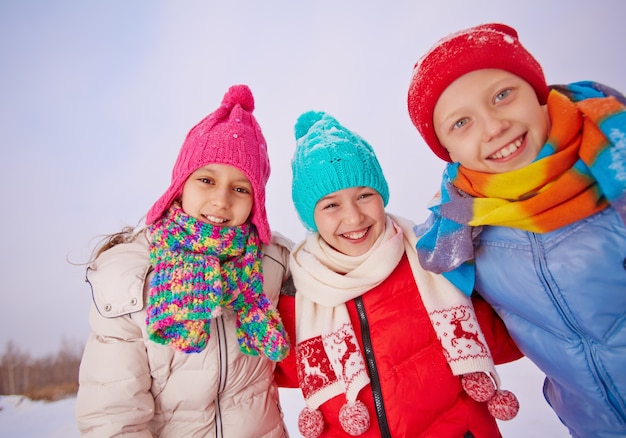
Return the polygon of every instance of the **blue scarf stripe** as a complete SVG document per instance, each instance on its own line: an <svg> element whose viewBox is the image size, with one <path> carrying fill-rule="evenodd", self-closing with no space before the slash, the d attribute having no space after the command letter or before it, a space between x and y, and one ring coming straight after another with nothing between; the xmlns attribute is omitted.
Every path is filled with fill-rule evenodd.
<svg viewBox="0 0 626 438"><path fill-rule="evenodd" d="M626 112L622 112L605 119L599 126L613 146L606 149L598 156L591 170L594 175L602 187L606 187L604 192L609 201L613 202L626 196ZM620 181L622 184L615 184L614 181ZM596 169L601 169L601 171L593 171Z"/></svg>

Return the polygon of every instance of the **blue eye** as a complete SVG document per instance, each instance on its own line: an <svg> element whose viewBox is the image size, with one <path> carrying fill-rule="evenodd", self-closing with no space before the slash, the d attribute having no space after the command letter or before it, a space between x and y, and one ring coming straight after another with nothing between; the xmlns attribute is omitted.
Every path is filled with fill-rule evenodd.
<svg viewBox="0 0 626 438"><path fill-rule="evenodd" d="M508 97L511 91L510 89L505 89L496 95L495 100L497 102L504 100L507 96Z"/></svg>
<svg viewBox="0 0 626 438"><path fill-rule="evenodd" d="M459 120L453 125L453 129L457 129L462 127L466 125L468 123L468 119L466 118L464 118Z"/></svg>

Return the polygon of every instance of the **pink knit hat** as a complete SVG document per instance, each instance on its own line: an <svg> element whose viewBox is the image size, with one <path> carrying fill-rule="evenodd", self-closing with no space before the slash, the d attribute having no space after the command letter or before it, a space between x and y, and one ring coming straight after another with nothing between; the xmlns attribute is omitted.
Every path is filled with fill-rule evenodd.
<svg viewBox="0 0 626 438"><path fill-rule="evenodd" d="M167 190L148 212L146 222L149 225L159 219L172 203L182 195L182 188L188 177L199 168L212 163L231 165L241 170L251 182L254 193L254 203L250 221L256 226L261 242L268 244L271 237L265 206L265 187L270 174L270 165L265 140L260 127L252 114L255 107L252 93L247 85L234 85L225 93L220 107L206 117L190 130L182 146L172 172L172 182Z"/></svg>
<svg viewBox="0 0 626 438"><path fill-rule="evenodd" d="M452 161L448 153L438 140L433 127L433 110L440 96L449 85L464 74L481 69L500 69L513 73L528 82L534 89L540 104L545 104L549 92L541 66L535 59L519 42L517 32L505 24L493 23L480 25L451 34L437 42L415 65L408 93L408 107L410 118L428 145L438 157L448 162Z"/></svg>

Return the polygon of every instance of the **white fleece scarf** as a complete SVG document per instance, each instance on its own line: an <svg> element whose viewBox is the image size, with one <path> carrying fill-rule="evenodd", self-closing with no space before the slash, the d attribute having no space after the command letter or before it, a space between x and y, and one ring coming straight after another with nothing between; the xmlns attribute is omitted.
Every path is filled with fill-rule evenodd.
<svg viewBox="0 0 626 438"><path fill-rule="evenodd" d="M470 299L461 292L442 276L423 270L419 263L415 249L416 238L412 230L413 224L399 217L387 215L385 231L367 253L356 257L347 256L333 249L315 232L294 249L290 257L290 267L296 289L296 357L300 384L308 408L314 409L339 394L345 394L347 403L355 402L359 391L369 383L364 357L358 345L345 303L363 294L383 282L396 268L406 252L420 294L454 376L482 370L493 376L499 387L499 380L484 337L479 328Z"/></svg>

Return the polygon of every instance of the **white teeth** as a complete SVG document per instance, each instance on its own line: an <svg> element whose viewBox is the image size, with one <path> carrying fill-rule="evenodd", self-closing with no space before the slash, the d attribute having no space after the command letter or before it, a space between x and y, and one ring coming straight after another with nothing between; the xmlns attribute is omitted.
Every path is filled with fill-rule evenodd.
<svg viewBox="0 0 626 438"><path fill-rule="evenodd" d="M212 222L219 223L223 223L227 222L227 219L215 217L216 216L204 215L206 219Z"/></svg>
<svg viewBox="0 0 626 438"><path fill-rule="evenodd" d="M521 139L517 139L516 141L505 147L501 149L497 152L489 157L491 159L498 159L507 157L516 151L521 145L522 141Z"/></svg>
<svg viewBox="0 0 626 438"><path fill-rule="evenodd" d="M367 230L362 230L364 231L355 232L351 232L342 234L342 236L343 236L350 239L354 239L354 240L362 238L367 232Z"/></svg>

